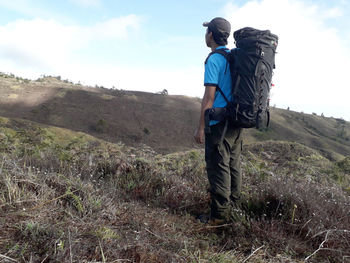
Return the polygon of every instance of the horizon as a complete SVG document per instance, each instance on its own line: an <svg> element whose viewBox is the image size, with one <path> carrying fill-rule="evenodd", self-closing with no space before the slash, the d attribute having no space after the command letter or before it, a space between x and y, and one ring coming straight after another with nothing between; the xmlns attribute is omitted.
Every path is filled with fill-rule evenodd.
<svg viewBox="0 0 350 263"><path fill-rule="evenodd" d="M170 1L165 3L155 0L123 3L119 1L99 0L71 0L46 2L42 0L32 1L18 0L8 1L0 0L0 33L3 37L0 46L0 71L35 80L44 75L60 76L73 82L86 85L156 93L166 89L170 95L182 95L201 98L204 92L203 81L204 69L203 62L210 51L205 44L202 23L220 15L231 21L232 29L228 47L234 48L232 32L244 26L268 29L279 37L273 82L275 86L271 91L271 106L294 111L340 118L350 121L350 104L346 101L350 96L350 91L347 87L347 70L350 60L350 20L349 15L350 5L347 1L285 0L235 1L218 0L194 1L188 3L184 1Z"/></svg>
<svg viewBox="0 0 350 263"><path fill-rule="evenodd" d="M60 75L55 76L53 75L42 75L37 79L27 79L34 82L35 82L45 78L54 78L58 80L58 81L67 82L73 85L81 85L86 87L87 88L93 88L91 89L99 88L111 90L119 90L129 92L137 92L153 94L158 95L164 94L164 90L156 92L147 91L141 90L128 90L118 89L114 87L109 88L102 85L95 84L95 86L81 84L81 82L80 81L76 82L70 81L72 80L62 78ZM343 118L344 117L327 116L323 114L318 114L314 112L307 112L294 110L289 108L290 107L285 108L279 107L276 105L269 105L270 106L269 108L289 111L297 113L304 114L320 116L326 118L341 119L350 122L350 121ZM182 96L194 99L199 99L201 100L202 98L191 96L180 94L169 94L165 93L165 95L170 96ZM1 78L1 74L5 74L11 77L25 80L27 78L23 78L12 73L8 73L0 72L0 76ZM165 88L166 92L168 91Z"/></svg>

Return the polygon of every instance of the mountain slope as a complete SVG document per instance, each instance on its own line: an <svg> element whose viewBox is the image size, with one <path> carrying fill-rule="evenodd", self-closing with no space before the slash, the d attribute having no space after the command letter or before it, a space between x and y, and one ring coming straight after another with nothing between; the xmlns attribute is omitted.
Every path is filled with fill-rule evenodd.
<svg viewBox="0 0 350 263"><path fill-rule="evenodd" d="M46 124L62 127L76 131L81 131L111 142L121 141L132 146L147 144L157 151L165 153L201 147L193 142L192 136L198 122L200 103L199 99L182 96L171 96L164 94L158 94L87 87L62 81L58 78L48 77L35 81L29 81L2 74L0 78L0 116L16 118L22 118ZM340 119L330 118L273 108L271 112L272 120L268 130L260 130L250 129L245 131L245 140L247 144L258 141L267 140L280 140L298 142L318 150L326 157L338 160L345 156L350 155L350 124Z"/></svg>

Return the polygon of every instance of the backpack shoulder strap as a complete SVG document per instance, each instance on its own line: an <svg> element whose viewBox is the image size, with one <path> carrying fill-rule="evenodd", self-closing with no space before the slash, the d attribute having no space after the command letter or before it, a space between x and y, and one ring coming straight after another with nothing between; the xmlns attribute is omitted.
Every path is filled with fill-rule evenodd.
<svg viewBox="0 0 350 263"><path fill-rule="evenodd" d="M226 60L229 65L230 60L229 57L229 53L225 51L229 49L225 48L223 49L217 49L213 51L210 53L209 54L205 61L205 65L206 64L210 56L216 53L220 54L225 57ZM219 91L225 100L228 105L229 101L219 86L217 86L218 91ZM225 68L225 74L227 69L227 64Z"/></svg>
<svg viewBox="0 0 350 263"><path fill-rule="evenodd" d="M217 49L213 51L210 53L209 54L206 59L205 61L205 65L206 64L210 56L216 53L218 53L224 56L227 60L229 63L229 53L228 53L225 51L229 49L228 48L225 48L221 49Z"/></svg>
<svg viewBox="0 0 350 263"><path fill-rule="evenodd" d="M229 49L226 48L224 49L218 49L212 52L211 51L211 55L213 53L218 53L225 57L225 58L229 63L230 61L229 56L231 55L227 52L225 51Z"/></svg>

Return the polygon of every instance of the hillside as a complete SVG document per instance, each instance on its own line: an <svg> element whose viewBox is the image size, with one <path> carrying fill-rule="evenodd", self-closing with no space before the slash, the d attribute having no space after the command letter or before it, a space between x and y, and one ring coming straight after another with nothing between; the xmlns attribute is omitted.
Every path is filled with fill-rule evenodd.
<svg viewBox="0 0 350 263"><path fill-rule="evenodd" d="M312 149L297 143L272 141L255 143L246 146L242 155L243 185L243 199L233 222L215 227L200 224L196 219L197 215L208 212L209 198L202 150L194 150L161 155L146 147L134 148L119 144L113 144L83 133L18 119L0 118L0 262L143 262L152 263L183 262L242 263L313 262L322 263L349 262L350 218L350 157L337 162L330 161Z"/></svg>
<svg viewBox="0 0 350 263"><path fill-rule="evenodd" d="M197 124L200 106L200 100L183 96L171 96L164 94L155 94L149 93L107 89L99 87L95 88L75 85L67 81L61 81L60 78L47 77L34 81L25 80L4 74L0 74L0 116L26 119L45 124L66 128L71 130L84 132L113 143L122 142L130 146L148 145L158 152L168 153L200 147L194 143L192 137ZM268 130L259 131L252 129L245 131L245 143L249 144L254 142L272 140L281 140L301 143L319 151L326 157L335 160L339 160L346 156L350 155L350 124L341 119L329 118L279 109L271 108L272 121Z"/></svg>

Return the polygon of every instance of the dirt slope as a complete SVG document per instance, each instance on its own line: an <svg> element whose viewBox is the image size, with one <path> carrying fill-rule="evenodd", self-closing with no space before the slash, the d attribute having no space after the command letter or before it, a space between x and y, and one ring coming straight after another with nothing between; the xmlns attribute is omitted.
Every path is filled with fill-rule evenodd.
<svg viewBox="0 0 350 263"><path fill-rule="evenodd" d="M70 129L76 131L82 131L111 142L121 141L128 145L134 146L142 144L149 145L158 152L167 153L201 147L194 144L192 136L198 122L200 99L181 96L171 96L164 94L158 94L87 87L70 83L57 78L47 77L34 82L1 74L0 79L0 116L22 118L42 123ZM252 129L245 131L245 142L248 143L265 140L281 140L298 142L318 150L331 159L338 159L350 154L350 124L340 119L328 118L278 109L271 109L272 120L269 130L259 131Z"/></svg>

